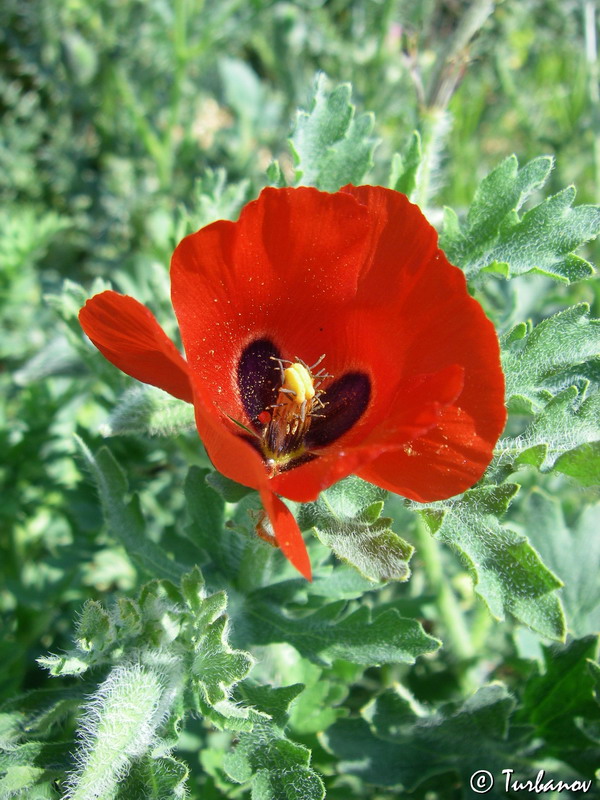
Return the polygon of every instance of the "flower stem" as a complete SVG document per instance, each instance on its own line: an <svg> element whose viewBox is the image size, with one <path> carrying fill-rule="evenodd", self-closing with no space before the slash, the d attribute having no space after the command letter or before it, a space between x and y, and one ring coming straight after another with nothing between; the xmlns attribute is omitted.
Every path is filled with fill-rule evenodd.
<svg viewBox="0 0 600 800"><path fill-rule="evenodd" d="M450 128L451 118L449 113L443 109L437 108L423 109L421 127L422 157L418 172L414 198L414 202L422 209L426 209L433 192L432 178L438 166L441 153L444 147Z"/></svg>
<svg viewBox="0 0 600 800"><path fill-rule="evenodd" d="M430 534L425 523L417 516L417 551L424 564L425 572L431 589L435 595L436 608L444 628L449 649L458 661L468 661L474 657L475 653L472 641L457 599L452 589L448 576L444 572L440 548L437 542Z"/></svg>
<svg viewBox="0 0 600 800"><path fill-rule="evenodd" d="M422 208L426 208L434 188L432 178L439 162L439 158L450 130L452 118L448 110L449 103L461 80L469 64L469 48L471 43L494 10L496 0L473 0L459 21L445 48L441 51L432 71L421 112L422 118L421 130L422 148L422 158L417 179L417 184L414 201Z"/></svg>

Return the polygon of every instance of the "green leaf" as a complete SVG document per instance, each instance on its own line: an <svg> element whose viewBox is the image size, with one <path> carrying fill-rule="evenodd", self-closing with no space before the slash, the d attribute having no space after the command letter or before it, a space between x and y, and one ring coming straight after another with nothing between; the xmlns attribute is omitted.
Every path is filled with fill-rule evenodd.
<svg viewBox="0 0 600 800"><path fill-rule="evenodd" d="M600 484L600 441L595 441L590 443L586 443L572 449L560 455L554 463L553 467L554 471L559 472L575 479L584 486L594 486Z"/></svg>
<svg viewBox="0 0 600 800"><path fill-rule="evenodd" d="M214 705L228 697L231 686L242 680L249 672L253 665L254 661L246 652L232 650L227 643L227 621L225 617L221 617L208 627L204 635L198 641L196 652L192 665L192 674L203 692L208 703Z"/></svg>
<svg viewBox="0 0 600 800"><path fill-rule="evenodd" d="M352 565L366 578L378 582L393 580L406 581L410 576L409 561L415 549L391 529L392 519L380 517L386 492L354 476L344 480L322 493L316 503L306 504L301 508L299 524L304 528L311 526L322 543L331 548L338 558Z"/></svg>
<svg viewBox="0 0 600 800"><path fill-rule="evenodd" d="M594 661L598 652L598 636L589 636L572 642L562 647L556 646L544 648L545 670L544 674L532 677L527 681L523 698L523 709L518 716L521 720L535 727L535 734L543 743L544 754L569 763L581 774L593 777L600 759L600 737L590 736L586 731L586 724L592 723L597 726L600 721L600 707L596 694L598 684Z"/></svg>
<svg viewBox="0 0 600 800"><path fill-rule="evenodd" d="M256 644L269 644L273 642L289 642L303 655L319 664L328 664L335 659L342 659L356 664L413 663L418 656L435 651L439 646L440 642L424 632L419 622L415 620L402 618L395 609L370 611L366 606L344 615L345 601L333 603L303 617L292 617L265 596L266 590L248 598L244 616L245 632L248 639Z"/></svg>
<svg viewBox="0 0 600 800"><path fill-rule="evenodd" d="M195 180L192 200L189 208L179 207L179 218L172 237L172 243L173 247L185 236L217 220L233 220L237 218L242 207L248 198L248 193L250 181L246 179L236 182L228 181L225 169L221 168L214 170L209 168L202 170L202 177Z"/></svg>
<svg viewBox="0 0 600 800"><path fill-rule="evenodd" d="M216 471L209 471L205 477L206 483L215 491L227 502L235 503L242 499L253 490L235 482Z"/></svg>
<svg viewBox="0 0 600 800"><path fill-rule="evenodd" d="M186 768L168 756L179 739L180 723L187 708L203 714L212 725L238 731L251 729L256 719L264 720L265 716L232 700L233 689L255 664L250 654L229 647L225 592L207 594L201 571L197 568L182 577L180 587L166 580L155 580L143 586L136 600L122 600L106 612L98 603L87 604L78 627L78 649L58 658L40 660L56 674L75 674L102 663L110 665L108 677L91 694L89 681L74 698L72 689L50 694L46 700L39 692L29 701L20 697L18 717L8 705L0 716L0 730L10 748L35 746L39 757L36 766L46 766L45 742L19 745L25 727L38 735L50 735L52 726L76 708L85 690L87 699L79 729L75 771L71 771L69 799L87 798L94 787L107 797L114 797L123 774L129 770L129 797L179 798L185 795ZM110 631L101 648L89 648L97 626L101 634ZM28 702L35 709L28 723ZM81 666L78 670L68 668L73 661Z"/></svg>
<svg viewBox="0 0 600 800"><path fill-rule="evenodd" d="M233 752L227 754L224 760L224 768L230 778L239 783L251 783L253 800L322 800L325 795L324 784L310 765L310 749L286 739L283 729L287 718L286 708L302 687L295 686L272 689L266 686L258 687L242 686L242 696L261 712L269 714L270 720L257 715L251 733L242 733Z"/></svg>
<svg viewBox="0 0 600 800"><path fill-rule="evenodd" d="M551 399L542 411L534 417L523 433L516 437L502 439L498 444L500 455L498 465L512 461L517 464L528 464L536 467L545 473L551 470L558 458L577 450L582 445L595 443L600 439L600 392L596 392L582 402L577 388L572 386ZM594 471L594 461L586 466L588 483L600 483L600 473Z"/></svg>
<svg viewBox="0 0 600 800"><path fill-rule="evenodd" d="M189 774L189 769L184 763L171 757L163 757L155 758L147 756L134 763L127 777L120 785L115 800L182 800L188 796L186 785Z"/></svg>
<svg viewBox="0 0 600 800"><path fill-rule="evenodd" d="M489 271L497 272L509 278L534 271L567 283L589 277L593 272L592 265L573 253L577 248L597 235L600 230L600 207L588 205L572 208L576 190L570 187L544 201L519 217L518 212L527 198L545 183L552 166L551 157L538 157L519 169L516 157L511 155L484 179L476 193L465 222L461 225L456 214L450 209L446 209L440 244L452 262L461 267L470 279Z"/></svg>
<svg viewBox="0 0 600 800"><path fill-rule="evenodd" d="M523 323L512 329L502 340L502 364L506 379L506 399L510 407L521 413L535 413L545 406L550 397L573 385L583 389L595 377L600 361L600 320L589 318L589 307L584 303L565 310L541 322L533 328Z"/></svg>
<svg viewBox="0 0 600 800"><path fill-rule="evenodd" d="M18 765L8 767L4 776L0 778L0 799L3 800L19 796L24 796L20 793L26 789L30 790L37 784L39 779L45 774L45 770L34 766Z"/></svg>
<svg viewBox="0 0 600 800"><path fill-rule="evenodd" d="M417 184L417 175L422 159L421 137L418 131L413 131L405 150L402 155L397 153L393 155L389 184L389 188L402 193L406 195L410 198L413 194Z"/></svg>
<svg viewBox="0 0 600 800"><path fill-rule="evenodd" d="M154 387L140 387L136 386L129 389L123 394L106 423L101 426L100 431L103 436L139 435L172 437L195 429L194 409L192 405L177 399Z"/></svg>
<svg viewBox="0 0 600 800"><path fill-rule="evenodd" d="M508 766L518 770L524 763L517 746L508 737L509 718L516 702L502 685L491 685L482 687L462 704L448 704L435 713L426 712L403 687L387 690L362 712L362 718L338 720L324 735L325 744L339 760L338 768L342 774L356 775L375 785L400 787L405 791L413 791L422 783L436 776L445 776L443 785L447 786L450 775L458 775L468 797L470 776L484 768L500 779L501 771ZM505 797L503 788L498 785L496 792L486 796Z"/></svg>
<svg viewBox="0 0 600 800"><path fill-rule="evenodd" d="M15 274L20 270L28 269L43 257L52 241L60 233L72 225L72 221L51 211L40 213L39 208L28 207L21 204L17 207L11 208L7 206L0 210L0 229L2 233L0 240L0 270L4 275Z"/></svg>
<svg viewBox="0 0 600 800"><path fill-rule="evenodd" d="M299 110L295 128L290 142L296 165L296 179L299 184L315 186L324 191L334 192L346 184L360 184L373 163L373 152L377 143L371 136L374 124L373 114L365 114L355 117L355 110L350 101L352 91L350 84L340 84L330 92L325 89L326 78L321 74L317 80L313 99L309 113Z"/></svg>
<svg viewBox="0 0 600 800"><path fill-rule="evenodd" d="M569 529L559 500L536 489L528 497L524 507L525 521L528 536L547 564L564 583L560 593L566 615L569 630L579 637L600 630L600 585L598 578L600 571L600 503L582 508Z"/></svg>
<svg viewBox="0 0 600 800"><path fill-rule="evenodd" d="M114 640L114 631L109 614L102 607L97 601L87 600L84 606L79 620L77 626L77 644L82 651L103 650L105 646L110 646Z"/></svg>
<svg viewBox="0 0 600 800"><path fill-rule="evenodd" d="M224 531L224 517L225 501L220 493L209 485L208 479L212 474L219 475L207 469L202 469L193 465L189 470L185 480L184 490L186 499L186 507L191 523L186 529L186 534L198 547L212 555L219 544L219 540L224 536L230 536L229 532Z"/></svg>
<svg viewBox="0 0 600 800"><path fill-rule="evenodd" d="M432 533L458 551L465 561L474 581L476 592L485 602L493 616L502 620L508 612L528 626L549 638L563 639L565 631L563 613L555 591L563 585L544 565L525 537L500 523L498 517L505 513L519 487L510 483L500 486L488 486L467 491L460 499L436 504L420 512Z"/></svg>
<svg viewBox="0 0 600 800"><path fill-rule="evenodd" d="M340 707L340 703L344 700L348 693L348 688L323 677L323 671L308 662L303 661L308 679L307 684L293 705L290 715L290 724L293 730L301 735L316 733L324 730L334 723L336 719L347 714L347 709Z"/></svg>
<svg viewBox="0 0 600 800"><path fill-rule="evenodd" d="M83 442L77 436L77 442L86 464L96 484L99 493L105 520L110 530L122 543L130 557L145 571L151 575L170 579L178 583L186 568L170 559L162 548L145 535L144 522L139 506L139 502L135 494L129 504L125 503L123 496L127 490L127 482L123 472L107 448L100 448L95 458Z"/></svg>

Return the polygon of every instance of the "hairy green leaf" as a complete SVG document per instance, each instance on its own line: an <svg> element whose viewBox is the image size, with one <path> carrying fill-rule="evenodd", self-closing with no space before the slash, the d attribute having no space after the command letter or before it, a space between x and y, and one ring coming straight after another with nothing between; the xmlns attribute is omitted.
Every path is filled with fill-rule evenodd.
<svg viewBox="0 0 600 800"><path fill-rule="evenodd" d="M373 115L368 113L355 117L354 108L350 101L351 95L351 84L340 84L331 91L326 91L324 75L320 75L317 80L310 112L299 111L294 130L290 142L296 165L296 179L299 184L315 186L322 190L332 192L349 183L359 185L372 165L373 154L377 141L371 137L374 124Z"/></svg>
<svg viewBox="0 0 600 800"><path fill-rule="evenodd" d="M568 527L560 501L536 489L528 497L524 507L525 521L528 536L547 564L564 583L560 593L566 615L569 631L578 636L584 636L600 629L600 585L598 579L600 572L600 504L582 507L572 525Z"/></svg>
<svg viewBox="0 0 600 800"><path fill-rule="evenodd" d="M151 575L169 579L178 582L185 571L185 567L168 558L164 550L146 536L138 499L135 495L127 505L123 497L127 489L127 482L123 472L107 448L102 447L94 457L85 444L78 438L79 446L87 467L95 481L99 493L105 520L114 536L119 538L131 558L145 571Z"/></svg>
<svg viewBox="0 0 600 800"><path fill-rule="evenodd" d="M234 750L225 757L224 766L229 777L237 783L251 783L253 800L320 800L325 796L324 784L310 765L310 750L285 738L284 729L287 719L287 708L302 686L293 686L274 689L268 686L254 687L245 685L241 688L244 699L261 712L262 716L257 716L251 733L242 733ZM263 714L268 714L272 719L266 719Z"/></svg>
<svg viewBox="0 0 600 800"><path fill-rule="evenodd" d="M389 182L389 188L407 195L410 199L416 187L418 171L422 160L422 153L421 138L418 131L414 131L412 134L402 155L398 153L393 155L391 171Z"/></svg>
<svg viewBox="0 0 600 800"><path fill-rule="evenodd" d="M243 620L249 628L246 635L257 644L268 644L274 642L289 642L304 656L320 664L328 664L334 659L341 659L358 664L411 663L419 656L436 650L440 643L424 632L418 621L402 618L395 609L372 611L364 606L350 613L344 613L346 605L344 601L329 604L310 614L294 617L286 613L261 593L256 593L248 601Z"/></svg>
<svg viewBox="0 0 600 800"><path fill-rule="evenodd" d="M520 436L504 438L497 443L498 457L493 468L528 464L546 472L552 469L559 458L563 458L561 471L566 472L571 471L577 473L577 467L570 466L565 457L573 454L576 458L582 445L591 445L600 441L600 392L596 392L581 402L577 387L572 386L551 399L540 413L535 416ZM600 484L600 476L595 459L584 465L584 480L589 484Z"/></svg>
<svg viewBox="0 0 600 800"><path fill-rule="evenodd" d="M130 435L161 436L172 437L195 429L194 412L193 406L175 398L156 388L135 386L125 392L111 413L107 422L102 425L100 430L103 436Z"/></svg>
<svg viewBox="0 0 600 800"><path fill-rule="evenodd" d="M153 743L163 712L161 698L167 687L161 674L146 667L133 665L115 667L85 707L79 730L80 747L77 753L77 767L69 778L66 796L69 800L90 800L93 796L112 797L119 783L128 771L132 761L147 752Z"/></svg>
<svg viewBox="0 0 600 800"><path fill-rule="evenodd" d="M410 576L409 561L415 549L391 529L392 520L381 516L386 492L352 475L321 494L317 502L304 505L301 510L299 524L304 528L311 526L318 538L342 560L352 565L366 578L378 582L393 580L406 581Z"/></svg>
<svg viewBox="0 0 600 800"><path fill-rule="evenodd" d="M134 763L126 779L120 783L116 796L116 800L181 800L188 796L187 781L189 774L189 769L183 762L171 757L157 757L147 756Z"/></svg>
<svg viewBox="0 0 600 800"><path fill-rule="evenodd" d="M555 590L563 585L544 565L523 534L519 533L500 523L498 519L506 511L519 487L515 485L507 484L500 486L488 486L470 490L457 500L432 505L421 513L432 534L453 547L464 559L474 580L476 592L484 601L495 618L503 619L508 612L525 624L549 638L562 639L565 633L564 618Z"/></svg>
<svg viewBox="0 0 600 800"><path fill-rule="evenodd" d="M523 698L523 709L518 716L521 720L535 727L535 733L544 743L544 754L561 760L572 765L580 774L593 777L600 759L600 738L597 734L600 721L600 707L596 694L598 687L597 672L594 668L598 652L598 635L571 641L567 645L544 648L545 670L543 674L532 677L527 681ZM596 725L596 734L585 729L588 724Z"/></svg>
<svg viewBox="0 0 600 800"><path fill-rule="evenodd" d="M600 207L591 205L572 208L576 190L570 187L545 200L521 216L518 212L527 198L545 183L552 166L552 158L538 157L519 169L516 157L511 155L484 179L476 193L465 222L461 225L454 211L446 209L440 244L452 262L460 266L470 279L490 271L510 277L532 272L545 275L567 283L589 277L593 272L592 265L573 253L577 248L597 235L600 230Z"/></svg>
<svg viewBox="0 0 600 800"><path fill-rule="evenodd" d="M425 781L439 775L445 776L445 783L457 774L468 796L470 776L484 768L500 779L502 769L508 765L517 770L525 764L518 746L508 738L509 717L516 702L502 685L489 685L480 689L463 703L449 704L434 713L427 712L401 687L386 690L362 712L362 718L338 720L325 734L326 746L338 757L340 773L359 776L369 783L381 786L396 786L411 792ZM503 787L498 786L492 797L504 797Z"/></svg>
<svg viewBox="0 0 600 800"><path fill-rule="evenodd" d="M502 338L502 363L506 378L506 396L509 407L521 413L535 413L541 410L552 396L574 384L583 390L590 381L595 382L600 364L600 320L589 318L589 307L585 304L580 304L544 320L534 327L521 323Z"/></svg>

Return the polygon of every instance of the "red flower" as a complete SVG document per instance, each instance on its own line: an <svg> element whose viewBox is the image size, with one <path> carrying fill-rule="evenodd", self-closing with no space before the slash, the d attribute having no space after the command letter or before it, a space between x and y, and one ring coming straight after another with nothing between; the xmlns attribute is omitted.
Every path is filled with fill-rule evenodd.
<svg viewBox="0 0 600 800"><path fill-rule="evenodd" d="M464 276L438 249L436 232L406 196L380 187L347 187L334 195L307 188L266 189L243 209L238 222L218 221L185 238L175 250L171 263L172 301L179 322L187 362L164 333L149 310L132 298L107 291L93 297L80 312L81 326L100 351L123 372L194 404L198 431L215 467L229 478L258 490L281 549L302 574L310 578L310 564L298 526L278 495L300 502L314 501L321 490L352 473L393 492L421 502L443 499L470 488L483 474L505 422L504 385L495 330L480 306L467 292Z"/></svg>

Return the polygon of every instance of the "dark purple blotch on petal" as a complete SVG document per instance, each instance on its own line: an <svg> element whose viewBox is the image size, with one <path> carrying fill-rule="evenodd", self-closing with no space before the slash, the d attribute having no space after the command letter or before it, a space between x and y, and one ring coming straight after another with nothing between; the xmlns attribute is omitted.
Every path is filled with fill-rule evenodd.
<svg viewBox="0 0 600 800"><path fill-rule="evenodd" d="M317 411L322 417L313 416L310 427L305 437L305 445L310 450L327 446L338 439L356 424L367 408L371 395L371 383L367 374L359 372L349 372L332 382L319 397L324 404L324 408Z"/></svg>
<svg viewBox="0 0 600 800"><path fill-rule="evenodd" d="M262 430L262 425L258 419L258 415L272 405L277 402L278 392L281 385L281 377L277 361L273 360L280 358L280 353L273 343L266 338L255 340L245 347L239 359L237 370L237 381L243 406L256 431Z"/></svg>

